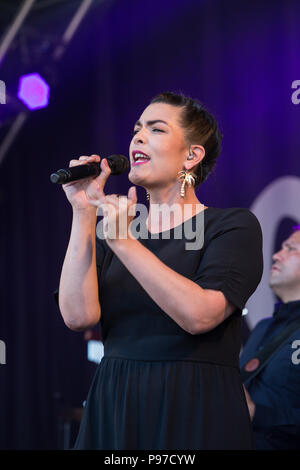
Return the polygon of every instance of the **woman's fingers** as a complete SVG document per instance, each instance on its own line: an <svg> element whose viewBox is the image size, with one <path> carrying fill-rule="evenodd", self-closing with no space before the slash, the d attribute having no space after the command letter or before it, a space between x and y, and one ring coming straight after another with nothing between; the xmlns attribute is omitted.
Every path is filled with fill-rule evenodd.
<svg viewBox="0 0 300 470"><path fill-rule="evenodd" d="M108 203L114 205L114 206L118 207L119 203L119 197L115 194L109 194L111 195L106 195L105 198L105 203Z"/></svg>
<svg viewBox="0 0 300 470"><path fill-rule="evenodd" d="M96 179L97 187L97 196L99 200L100 203L104 203L105 201L104 187L109 176L111 174L111 170L108 164L106 159L102 159L100 165L101 171L99 175Z"/></svg>
<svg viewBox="0 0 300 470"><path fill-rule="evenodd" d="M137 197L136 188L137 187L133 186L129 188L128 195L128 199L134 203L138 202L137 201Z"/></svg>
<svg viewBox="0 0 300 470"><path fill-rule="evenodd" d="M72 159L69 163L69 167L72 167L88 163L96 162L99 161L100 163L100 159L99 155L96 155L94 154L90 156L80 156L78 160L74 159Z"/></svg>
<svg viewBox="0 0 300 470"><path fill-rule="evenodd" d="M73 159L73 161L72 159L69 163L69 167L72 167L81 165L86 163L86 160L81 160L83 161Z"/></svg>
<svg viewBox="0 0 300 470"><path fill-rule="evenodd" d="M101 159L99 155L95 154L90 155L92 156L80 156L78 160L74 159L70 161L69 166L71 167L85 164L95 162L100 162L101 173L97 177L92 179L89 186L86 191L86 194L90 203L96 206L98 206L106 203L110 203L117 207L120 205L119 196L115 194L106 196L104 193L104 187L106 182L108 178L111 173L111 169L108 164L105 158ZM120 196L122 199L122 207L125 208L129 203L133 204L136 203L137 198L136 193L136 187L131 187L128 193L128 197L124 196Z"/></svg>
<svg viewBox="0 0 300 470"><path fill-rule="evenodd" d="M134 204L137 202L137 198L136 189L135 187L131 187L128 192L128 196L122 195L113 194L107 195L105 196L106 202L112 203L112 204L117 206L121 205L123 207Z"/></svg>
<svg viewBox="0 0 300 470"><path fill-rule="evenodd" d="M107 179L111 173L111 170L108 164L106 158L102 159L100 164L101 172L97 178L97 182L99 183L100 187L104 188L105 183Z"/></svg>

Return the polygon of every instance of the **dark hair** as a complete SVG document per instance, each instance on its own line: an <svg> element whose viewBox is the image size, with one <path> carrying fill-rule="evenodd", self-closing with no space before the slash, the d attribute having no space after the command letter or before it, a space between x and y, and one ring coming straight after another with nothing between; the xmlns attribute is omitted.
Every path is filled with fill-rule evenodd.
<svg viewBox="0 0 300 470"><path fill-rule="evenodd" d="M183 108L180 119L180 123L185 132L185 137L189 145L194 144L202 145L205 149L205 158L192 171L197 175L195 187L205 181L215 166L217 158L220 152L221 142L223 137L218 128L217 122L214 118L197 99L193 99L182 94L176 94L172 92L164 92L157 95L151 100L150 104L159 103L165 103L174 106Z"/></svg>

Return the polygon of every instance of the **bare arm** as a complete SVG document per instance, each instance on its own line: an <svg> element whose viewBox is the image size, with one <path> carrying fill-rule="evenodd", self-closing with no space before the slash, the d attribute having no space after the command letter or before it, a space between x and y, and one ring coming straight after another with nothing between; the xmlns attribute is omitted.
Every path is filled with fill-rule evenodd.
<svg viewBox="0 0 300 470"><path fill-rule="evenodd" d="M67 197L73 208L73 218L70 238L62 269L59 288L59 305L62 316L66 325L72 330L79 331L92 327L100 321L101 311L98 293L98 282L96 264L96 234L97 210L91 203L96 192L103 189L110 172L108 165L102 159L101 164L102 171L98 177L85 179L62 185ZM83 156L70 162L70 167L100 160L100 156L94 155L90 157Z"/></svg>
<svg viewBox="0 0 300 470"><path fill-rule="evenodd" d="M229 302L221 291L201 288L199 285L168 267L155 255L130 235L129 224L133 217L129 215L137 200L135 187L131 187L128 192L128 197L123 196L122 201L114 195L105 196L103 191L99 191L94 200L95 206L107 203L107 212L105 217L108 225L115 224L116 232L112 237L108 234L106 240L108 245L132 275L162 310L168 315L183 329L191 334L196 334L208 332L220 324L237 308ZM119 222L127 219L127 223L120 226Z"/></svg>
<svg viewBox="0 0 300 470"><path fill-rule="evenodd" d="M65 257L61 274L59 290L59 302L60 310L66 325L71 329L79 331L95 325L100 320L101 310L98 295L98 283L96 267L96 240L95 236L96 224L96 212L94 208L91 210L73 210L73 219L70 239Z"/></svg>
<svg viewBox="0 0 300 470"><path fill-rule="evenodd" d="M222 292L202 288L197 284L181 275L167 266L137 240L133 239L126 239L122 240L108 240L109 245L125 266L162 310L166 313L182 328L190 334L195 334L204 333L214 328L223 321L234 311L235 307L227 300Z"/></svg>

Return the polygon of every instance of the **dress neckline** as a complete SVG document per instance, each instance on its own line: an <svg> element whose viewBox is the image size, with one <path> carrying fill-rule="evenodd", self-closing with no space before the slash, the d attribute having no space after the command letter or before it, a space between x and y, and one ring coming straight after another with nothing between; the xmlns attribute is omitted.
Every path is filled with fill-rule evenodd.
<svg viewBox="0 0 300 470"><path fill-rule="evenodd" d="M148 217L144 222L146 227L147 232L151 235L159 235L164 233L169 232L179 227L185 223L195 218L195 217L208 209L212 208L208 206L205 207L205 208L195 214L191 217L185 220L179 224L166 230L158 232L151 232L148 230L147 221Z"/></svg>

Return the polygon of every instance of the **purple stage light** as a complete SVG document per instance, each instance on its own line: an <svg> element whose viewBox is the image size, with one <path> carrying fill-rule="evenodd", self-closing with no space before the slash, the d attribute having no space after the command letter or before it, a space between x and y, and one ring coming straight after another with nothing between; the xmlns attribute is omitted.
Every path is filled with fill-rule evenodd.
<svg viewBox="0 0 300 470"><path fill-rule="evenodd" d="M26 75L21 76L19 80L18 97L30 110L39 109L47 106L49 101L49 86L41 76L37 72L32 74Z"/></svg>

